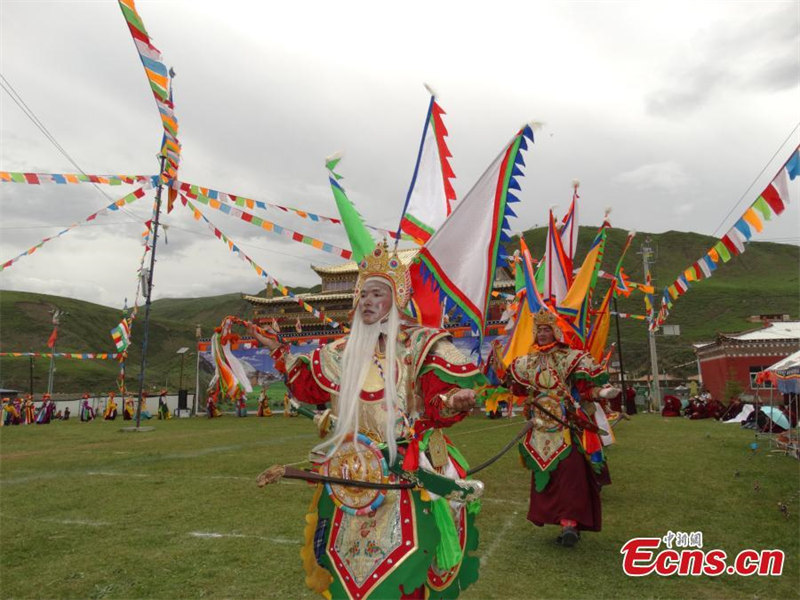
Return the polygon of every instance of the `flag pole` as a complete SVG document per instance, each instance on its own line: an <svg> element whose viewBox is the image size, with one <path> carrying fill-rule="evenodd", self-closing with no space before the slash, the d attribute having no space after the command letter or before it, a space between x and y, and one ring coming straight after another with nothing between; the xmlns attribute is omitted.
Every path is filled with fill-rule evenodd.
<svg viewBox="0 0 800 600"><path fill-rule="evenodd" d="M151 305L151 297L158 231L160 211L161 207L161 197L163 186L163 178L166 156L161 153L160 161L159 184L156 193L155 201L156 205L155 215L153 221L152 239L150 263L150 267L147 276L145 312L144 329L142 347L142 353L139 377L139 387L136 417L136 431L140 427L142 403L144 392L144 378L146 366L148 340L149 334L149 321Z"/></svg>

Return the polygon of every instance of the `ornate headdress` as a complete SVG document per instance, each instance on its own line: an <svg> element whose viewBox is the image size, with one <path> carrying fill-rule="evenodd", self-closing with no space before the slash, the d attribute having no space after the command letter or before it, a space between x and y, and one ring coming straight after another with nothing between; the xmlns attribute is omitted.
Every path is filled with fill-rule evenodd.
<svg viewBox="0 0 800 600"><path fill-rule="evenodd" d="M411 280L408 268L400 259L395 252L390 252L386 240L376 245L372 251L366 254L358 264L359 276L355 289L354 304L358 303L361 290L368 279L377 278L383 279L393 290L395 303L398 309L402 310L407 305L411 295Z"/></svg>
<svg viewBox="0 0 800 600"><path fill-rule="evenodd" d="M533 317L535 326L544 326L557 327L557 318L555 314L551 311L546 308L542 307Z"/></svg>
<svg viewBox="0 0 800 600"><path fill-rule="evenodd" d="M558 317L554 312L543 307L533 316L534 326L534 330L541 326L548 326L552 328L555 337L559 342L563 341L563 333L558 324Z"/></svg>

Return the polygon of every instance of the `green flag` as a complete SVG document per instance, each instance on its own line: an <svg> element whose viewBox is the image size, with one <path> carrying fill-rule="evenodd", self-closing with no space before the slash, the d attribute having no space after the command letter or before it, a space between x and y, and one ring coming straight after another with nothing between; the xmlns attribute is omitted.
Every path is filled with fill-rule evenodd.
<svg viewBox="0 0 800 600"><path fill-rule="evenodd" d="M342 178L333 171L340 158L325 161L329 172L329 179L336 204L343 224L345 228L352 251L352 259L357 262L361 261L363 257L374 249L376 244L366 227L361 216L347 196L345 190L338 181Z"/></svg>

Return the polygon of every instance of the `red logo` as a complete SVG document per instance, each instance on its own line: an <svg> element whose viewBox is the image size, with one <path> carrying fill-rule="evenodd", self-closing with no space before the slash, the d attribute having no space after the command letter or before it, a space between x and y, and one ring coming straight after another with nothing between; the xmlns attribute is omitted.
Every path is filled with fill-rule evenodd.
<svg viewBox="0 0 800 600"><path fill-rule="evenodd" d="M756 575L763 576L781 576L785 558L784 552L778 549L760 550L747 549L739 552L729 564L727 552L719 549L702 550L702 532L694 532L690 534L669 532L662 538L634 538L625 543L619 552L623 555L622 567L625 574L635 577L640 577L654 574L661 576L697 576L701 575L716 576L724 574L746 576ZM666 548L659 550L663 541ZM671 548L674 541L676 548Z"/></svg>

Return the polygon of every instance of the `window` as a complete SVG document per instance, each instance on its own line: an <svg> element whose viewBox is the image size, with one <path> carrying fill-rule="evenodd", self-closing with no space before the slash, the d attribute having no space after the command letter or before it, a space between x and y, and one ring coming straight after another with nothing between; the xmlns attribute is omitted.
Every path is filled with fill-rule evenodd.
<svg viewBox="0 0 800 600"><path fill-rule="evenodd" d="M753 366L749 367L750 387L752 389L772 389L772 383L768 380L765 379L761 384L757 383L756 380L757 375L762 371L768 368L771 365L765 365L761 366Z"/></svg>

